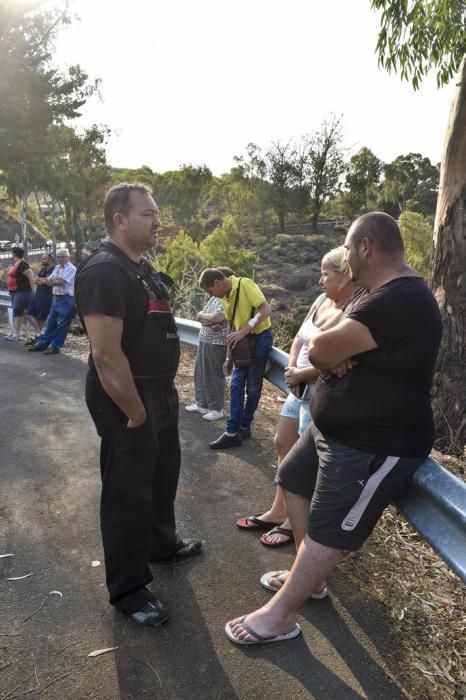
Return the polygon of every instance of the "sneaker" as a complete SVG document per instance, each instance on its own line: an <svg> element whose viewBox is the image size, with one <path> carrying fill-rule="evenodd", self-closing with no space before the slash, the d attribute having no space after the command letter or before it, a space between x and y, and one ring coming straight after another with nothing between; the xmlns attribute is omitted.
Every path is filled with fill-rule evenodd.
<svg viewBox="0 0 466 700"><path fill-rule="evenodd" d="M35 345L37 342L37 338L35 337L31 338L30 338L24 343L24 347L29 347Z"/></svg>
<svg viewBox="0 0 466 700"><path fill-rule="evenodd" d="M218 411L214 410L211 410L203 415L203 419L210 421L215 421L220 419L224 417L224 413L223 410Z"/></svg>
<svg viewBox="0 0 466 700"><path fill-rule="evenodd" d="M187 406L185 406L185 410L191 412L197 412L203 414L203 415L209 413L208 409L199 406L195 403L194 403Z"/></svg>
<svg viewBox="0 0 466 700"><path fill-rule="evenodd" d="M242 439L240 434L238 433L234 435L228 435L224 432L217 440L209 444L210 449L224 449L228 448L242 445Z"/></svg>
<svg viewBox="0 0 466 700"><path fill-rule="evenodd" d="M251 436L251 430L250 428L240 427L240 434L243 440L249 439Z"/></svg>
<svg viewBox="0 0 466 700"><path fill-rule="evenodd" d="M21 340L21 337L19 333L15 332L12 333L5 337L6 340L11 341L16 341Z"/></svg>

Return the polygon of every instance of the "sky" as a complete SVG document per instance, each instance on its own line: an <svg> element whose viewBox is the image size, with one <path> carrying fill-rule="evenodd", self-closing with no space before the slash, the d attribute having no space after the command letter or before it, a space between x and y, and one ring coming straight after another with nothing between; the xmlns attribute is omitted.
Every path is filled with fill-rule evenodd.
<svg viewBox="0 0 466 700"><path fill-rule="evenodd" d="M370 0L202 0L134 0L130 3L93 0L73 0L72 9L81 18L58 37L56 59L62 67L79 62L92 78L101 78L101 100L93 98L84 109L79 125L83 127L95 123L108 125L113 132L106 151L111 166L136 168L144 164L159 172L178 168L183 164L206 165L217 175L230 171L234 155L242 155L251 141L266 149L272 141L285 141L314 133L331 114L342 115L344 144L348 158L365 145L386 163L403 153L418 152L439 163L455 85L437 89L434 75L430 75L417 93L397 76L378 69L375 49L380 15L370 9Z"/></svg>

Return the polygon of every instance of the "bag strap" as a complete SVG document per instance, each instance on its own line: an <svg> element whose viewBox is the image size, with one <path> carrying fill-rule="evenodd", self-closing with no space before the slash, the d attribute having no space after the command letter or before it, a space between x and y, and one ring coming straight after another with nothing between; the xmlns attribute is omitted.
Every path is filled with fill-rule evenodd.
<svg viewBox="0 0 466 700"><path fill-rule="evenodd" d="M237 291L233 308L232 319L232 326L235 327L234 322L236 311L237 306L239 298L240 290L241 278L239 278Z"/></svg>
<svg viewBox="0 0 466 700"><path fill-rule="evenodd" d="M231 323L234 327L234 321L238 300L239 300L240 286L242 278L239 278L237 291L234 304ZM255 310L255 306L251 306L250 318L252 319L254 315Z"/></svg>

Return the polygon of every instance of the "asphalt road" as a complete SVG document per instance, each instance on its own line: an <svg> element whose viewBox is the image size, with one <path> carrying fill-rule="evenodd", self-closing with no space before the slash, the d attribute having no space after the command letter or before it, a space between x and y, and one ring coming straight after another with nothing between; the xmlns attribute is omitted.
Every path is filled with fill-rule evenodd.
<svg viewBox="0 0 466 700"><path fill-rule="evenodd" d="M299 698L335 699L407 697L397 681L398 655L381 608L374 600L363 597L340 571L331 578L329 599L309 602L301 612L302 637L282 644L237 648L223 634L226 620L262 605L269 594L260 587L259 578L264 571L288 567L293 559L291 546L274 551L260 545L257 534L241 532L234 525L236 517L257 512L269 502L272 493L273 427L268 417L260 414L253 439L238 449L220 453L211 452L206 444L219 434L220 424L208 424L198 415L180 411L183 461L177 508L179 529L183 535L201 537L205 543L204 554L184 564L154 567L153 590L173 609L173 618L160 629L142 628L108 606L103 566L92 566L92 562L103 561L98 520L99 489L98 441L85 408L83 397L84 364L69 357L28 354L21 346L0 340L0 418L1 442L0 555L14 554L0 559L0 700L22 697L55 699L140 700L145 698L183 700L189 698L228 700ZM190 395L190 378L180 378L182 400ZM117 646L117 650L89 659L90 651ZM6 579L33 574L14 582Z"/></svg>

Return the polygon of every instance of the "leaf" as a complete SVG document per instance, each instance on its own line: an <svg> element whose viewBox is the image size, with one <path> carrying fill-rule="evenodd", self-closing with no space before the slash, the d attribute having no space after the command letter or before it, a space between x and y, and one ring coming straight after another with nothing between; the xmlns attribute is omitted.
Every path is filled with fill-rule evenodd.
<svg viewBox="0 0 466 700"><path fill-rule="evenodd" d="M5 579L8 581L15 581L24 579L29 577L33 575L33 573L29 573L27 574L22 576L16 577L12 577Z"/></svg>
<svg viewBox="0 0 466 700"><path fill-rule="evenodd" d="M118 647L112 647L100 649L94 651L88 654L88 657L96 657L107 653L118 649L120 647L116 646Z"/></svg>

